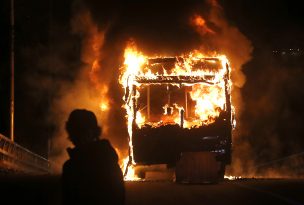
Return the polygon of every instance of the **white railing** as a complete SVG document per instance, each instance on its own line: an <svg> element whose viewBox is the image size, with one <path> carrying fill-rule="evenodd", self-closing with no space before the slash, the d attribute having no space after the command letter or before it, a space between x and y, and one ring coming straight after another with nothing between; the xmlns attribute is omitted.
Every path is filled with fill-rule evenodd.
<svg viewBox="0 0 304 205"><path fill-rule="evenodd" d="M34 153L12 141L6 137L0 134L0 170L6 171L9 172L24 173L33 174L45 174L50 173L50 164L48 160Z"/></svg>

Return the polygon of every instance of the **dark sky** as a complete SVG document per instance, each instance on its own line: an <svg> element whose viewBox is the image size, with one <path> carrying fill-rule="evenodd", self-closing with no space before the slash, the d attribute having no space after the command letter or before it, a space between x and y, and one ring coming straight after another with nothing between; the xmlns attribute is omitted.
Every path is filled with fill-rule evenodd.
<svg viewBox="0 0 304 205"><path fill-rule="evenodd" d="M231 1L221 1L227 15L233 24L234 22L248 38L256 43L264 44L267 43L274 47L298 46L299 45L303 46L303 35L304 29L303 25L304 23L301 2L293 0L289 1L275 1L271 0L267 1L252 1L248 0L240 1L233 0Z"/></svg>
<svg viewBox="0 0 304 205"><path fill-rule="evenodd" d="M284 1L223 0L220 1L229 22L237 27L252 43L254 48L252 60L244 66L244 71L248 80L242 90L245 107L242 117L244 127L248 131L244 134L253 148L253 152L257 153L255 160L259 161L263 158L270 159L286 155L304 150L304 117L303 105L304 101L304 92L302 91L303 69L304 25L302 8L299 1L284 0ZM56 0L43 1L27 0L17 0L16 6L16 141L41 155L47 155L47 140L52 137L55 128L53 123L48 121L50 105L56 96L57 82L62 80L72 82L81 63L80 59L81 51L81 36L71 33L70 20L76 3L79 7L79 1L68 0L64 1ZM102 28L110 22L115 25L107 35L109 42L117 40L116 36L121 35L122 31L135 37L145 36L138 41L146 44L146 50L152 50L159 46L152 43L156 41L162 42L162 49L169 50L172 46L178 44L182 48L186 46L194 46L196 39L187 37L193 36L193 31L189 30L182 26L187 16L195 11L204 10L202 1L186 1L182 2L166 1L126 1L122 3L117 1L110 4L103 1L91 0L84 3L92 12L94 18ZM9 136L9 0L3 0L0 4L0 97L0 133ZM274 55L272 51L290 48L299 48L302 52L301 56L283 55ZM74 72L68 72L63 67L61 62L56 60L58 56ZM172 20L164 20L163 16L172 16ZM44 84L53 84L51 89ZM274 149L265 153L265 149ZM181 39L190 39L187 42ZM178 33L183 33L183 38Z"/></svg>

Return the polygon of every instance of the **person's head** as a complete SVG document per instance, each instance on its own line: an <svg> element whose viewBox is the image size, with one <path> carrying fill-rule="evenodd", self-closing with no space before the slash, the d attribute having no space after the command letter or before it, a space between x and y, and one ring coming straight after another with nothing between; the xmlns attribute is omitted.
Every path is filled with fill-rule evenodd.
<svg viewBox="0 0 304 205"><path fill-rule="evenodd" d="M96 140L98 139L101 133L101 127L98 126L96 117L94 113L90 111L83 109L74 109L70 114L67 122L66 123L66 128L68 135L68 136L71 141L75 146L79 146Z"/></svg>

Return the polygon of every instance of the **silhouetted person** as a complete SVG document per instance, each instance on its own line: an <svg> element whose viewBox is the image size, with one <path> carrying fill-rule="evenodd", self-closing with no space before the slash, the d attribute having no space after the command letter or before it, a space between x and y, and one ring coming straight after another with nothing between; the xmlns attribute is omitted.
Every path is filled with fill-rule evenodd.
<svg viewBox="0 0 304 205"><path fill-rule="evenodd" d="M125 194L123 177L122 172L118 164L118 156L108 140L100 140L101 128L98 126L96 117L93 112L85 110L77 109L70 113L70 115L66 124L66 128L69 138L76 147L67 149L70 159L66 161L63 166L62 181L63 185L62 189L63 193L63 205L71 204L75 205L80 204L92 205L97 204L124 204Z"/></svg>

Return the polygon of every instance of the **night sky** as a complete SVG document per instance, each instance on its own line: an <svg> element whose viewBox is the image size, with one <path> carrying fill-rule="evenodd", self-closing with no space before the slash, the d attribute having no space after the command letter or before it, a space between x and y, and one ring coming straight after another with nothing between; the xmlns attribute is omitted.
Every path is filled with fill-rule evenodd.
<svg viewBox="0 0 304 205"><path fill-rule="evenodd" d="M110 27L106 36L105 48L111 51L105 57L111 58L112 46L126 41L130 37L134 38L146 53L154 53L158 48L160 53L168 53L176 54L195 47L200 37L192 30L184 26L192 12L203 12L208 8L204 6L204 1L186 1L182 2L166 1L127 1L123 3L119 1L92 1L52 0L47 1L19 0L15 2L16 23L15 32L16 67L15 114L16 121L15 132L16 142L43 156L47 156L48 150L48 140L52 138L56 132L56 123L50 120L51 108L56 98L60 97L59 91L63 82L72 84L83 62L81 60L82 36L72 31L71 26L71 17L83 6L91 12L94 21L102 28ZM246 82L241 91L243 98L243 111L241 115L242 137L236 141L234 146L243 146L244 140L249 146L250 158L257 164L304 151L304 93L303 89L304 75L304 20L301 2L288 0L284 1L223 0L219 2L229 23L237 28L251 41L253 49L251 60L242 67L246 77ZM9 56L10 28L9 23L10 7L8 0L3 0L0 4L0 100L0 133L9 136L9 79L10 71ZM120 98L118 91L113 98Z"/></svg>

